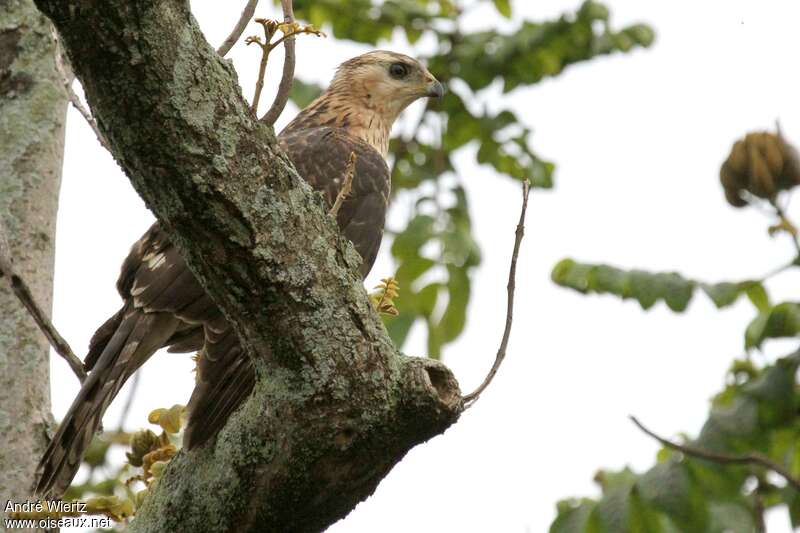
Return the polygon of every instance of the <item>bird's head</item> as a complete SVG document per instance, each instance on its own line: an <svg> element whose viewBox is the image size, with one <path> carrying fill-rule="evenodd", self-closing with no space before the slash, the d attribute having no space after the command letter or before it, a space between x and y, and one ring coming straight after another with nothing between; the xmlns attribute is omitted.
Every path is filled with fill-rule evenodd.
<svg viewBox="0 0 800 533"><path fill-rule="evenodd" d="M406 55L385 51L373 51L349 60L340 65L329 88L299 114L286 128L283 132L321 126L340 128L368 143L384 156L388 153L389 137L393 123L402 111L415 100L426 97L442 97L445 88L420 62Z"/></svg>
<svg viewBox="0 0 800 533"><path fill-rule="evenodd" d="M331 89L337 92L341 91L356 99L367 108L383 112L389 120L394 120L400 112L417 99L427 97L441 97L444 93L444 87L418 60L405 55L389 51L377 50L353 58L341 64L331 85Z"/></svg>

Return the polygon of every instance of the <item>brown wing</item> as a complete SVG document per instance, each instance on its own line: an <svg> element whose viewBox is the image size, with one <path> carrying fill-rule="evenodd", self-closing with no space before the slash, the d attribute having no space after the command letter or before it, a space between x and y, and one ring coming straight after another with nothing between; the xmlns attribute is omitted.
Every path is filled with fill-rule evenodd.
<svg viewBox="0 0 800 533"><path fill-rule="evenodd" d="M117 283L117 288L126 305L98 329L90 341L89 351L84 361L87 370L91 370L108 342L119 327L128 308L134 308L145 313L162 312L173 314L179 319L179 325L174 335L165 341L164 346L176 346L172 351L192 351L201 349L203 337L200 324L219 315L218 310L189 270L181 256L159 224L155 222L134 245L123 263Z"/></svg>
<svg viewBox="0 0 800 533"><path fill-rule="evenodd" d="M349 135L343 130L329 126L284 132L278 137L281 145L295 165L300 175L316 189L323 192L329 208L333 205L344 181L351 153L355 153L357 158L351 192L342 204L337 216L337 221L342 233L352 241L363 260L361 271L362 277L366 277L374 262L381 242L390 192L390 173L384 158L367 143Z"/></svg>
<svg viewBox="0 0 800 533"><path fill-rule="evenodd" d="M342 204L337 216L337 221L344 235L352 241L363 260L361 272L365 278L374 262L381 242L390 189L390 177L388 167L379 153L366 143L350 136L338 129L327 127L283 132L279 138L282 146L294 163L301 177L323 193L329 207L334 203L344 180L351 153L355 153L357 157L351 192ZM225 321L205 327L206 339L199 366L199 379L188 405L189 419L184 438L184 445L190 449L202 444L219 431L230 415L249 394L256 379L249 359L242 351L235 334Z"/></svg>
<svg viewBox="0 0 800 533"><path fill-rule="evenodd" d="M188 421L184 436L184 446L188 449L192 449L203 444L217 433L225 424L229 417L250 393L255 382L255 373L250 358L243 352L237 336L228 322L222 319L213 324L209 324L204 328L205 336L205 343L200 356L197 382L187 407L188 413Z"/></svg>
<svg viewBox="0 0 800 533"><path fill-rule="evenodd" d="M124 300L123 308L100 327L90 342L90 350L83 364L91 371L53 438L39 465L40 476L36 488L37 493L60 496L74 477L84 452L99 425L105 411L128 378L159 348L172 345L179 340L185 345L190 337L202 336L201 323L220 315L158 225L154 225L134 246L123 264L117 287Z"/></svg>

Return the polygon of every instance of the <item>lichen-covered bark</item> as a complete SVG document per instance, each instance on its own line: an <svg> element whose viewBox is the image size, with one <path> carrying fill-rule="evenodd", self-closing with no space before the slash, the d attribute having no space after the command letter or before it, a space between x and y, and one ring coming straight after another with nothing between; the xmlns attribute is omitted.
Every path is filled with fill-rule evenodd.
<svg viewBox="0 0 800 533"><path fill-rule="evenodd" d="M368 300L357 271L359 257L324 210L321 198L301 181L277 147L272 130L257 121L242 98L232 67L213 53L183 0L36 0L60 31L75 73L81 80L100 126L133 184L173 237L192 269L235 327L256 366L258 378L254 393L210 446L176 456L130 527L135 531L318 531L340 518L373 491L379 481L411 447L445 430L458 416L461 404L457 383L441 363L398 355Z"/></svg>
<svg viewBox="0 0 800 533"><path fill-rule="evenodd" d="M13 261L17 272L28 282L34 296L45 310L51 307L55 220L62 163L66 99L54 61L55 49L50 22L37 10L32 0L2 0L0 4L0 233L5 233L7 243L0 242ZM29 497L37 461L46 446L46 427L50 420L48 344L29 315L11 291L5 279L0 279L0 504L7 500L22 501Z"/></svg>

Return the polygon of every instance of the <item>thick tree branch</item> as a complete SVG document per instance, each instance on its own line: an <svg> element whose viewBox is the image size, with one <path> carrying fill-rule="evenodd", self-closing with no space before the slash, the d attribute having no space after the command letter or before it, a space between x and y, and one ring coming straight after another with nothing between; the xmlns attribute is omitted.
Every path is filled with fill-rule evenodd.
<svg viewBox="0 0 800 533"><path fill-rule="evenodd" d="M800 491L800 480L794 477L787 469L771 460L767 457L757 453L753 453L742 455L737 455L715 452L691 446L678 444L656 434L643 425L635 416L629 416L630 420L643 432L666 447L680 452L688 456L721 464L734 465L748 465L759 466L772 471L784 478L794 489Z"/></svg>
<svg viewBox="0 0 800 533"><path fill-rule="evenodd" d="M530 189L530 181L524 180L522 194L523 198L519 221L515 233L515 239L509 271L509 276L507 286L507 303L505 327L499 348L493 365L482 383L472 392L463 397L464 409L469 408L479 398L481 393L487 388L494 378L505 357L512 327L515 289L516 268L522 239L524 235L524 226Z"/></svg>
<svg viewBox="0 0 800 533"><path fill-rule="evenodd" d="M301 180L279 148L271 128L256 119L241 95L232 69L205 41L185 1L71 0L37 0L38 7L54 21L106 140L135 187L170 234L194 273L232 324L257 370L255 389L212 444L175 457L131 525L130 531L319 531L340 518L371 493L388 471L411 447L444 431L459 416L461 396L451 372L439 362L398 355L369 301L357 270L361 259L325 210L321 199Z"/></svg>
<svg viewBox="0 0 800 533"><path fill-rule="evenodd" d="M56 50L50 22L36 9L33 0L4 0L0 5L0 192L0 223L3 227L3 255L13 259L13 271L24 279L34 299L48 314L51 307L56 217L61 176L67 103L55 63ZM0 502L22 502L29 498L39 456L47 447L47 433L52 423L49 378L50 349L36 322L4 280L0 280L0 421Z"/></svg>

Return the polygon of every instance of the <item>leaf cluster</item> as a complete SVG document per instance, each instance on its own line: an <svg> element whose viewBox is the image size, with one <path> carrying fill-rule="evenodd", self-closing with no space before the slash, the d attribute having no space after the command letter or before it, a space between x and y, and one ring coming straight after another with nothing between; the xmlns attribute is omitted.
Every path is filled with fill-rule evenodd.
<svg viewBox="0 0 800 533"><path fill-rule="evenodd" d="M88 478L84 483L71 485L63 497L65 501L87 501L86 514L103 514L119 522L133 517L151 491L166 466L179 449L179 435L185 418L185 406L176 404L169 408L159 408L148 414L148 421L162 428L160 436L146 428L131 434L120 432L102 434L94 437L82 461L90 469ZM109 471L113 463L109 459L109 451L112 445L126 446L126 464ZM145 488L136 492L131 487L137 482L143 483ZM103 472L96 477L95 472Z"/></svg>
<svg viewBox="0 0 800 533"><path fill-rule="evenodd" d="M665 448L659 452L657 464L644 473L638 474L626 468L618 472L600 471L595 478L603 492L599 499L564 500L558 504L558 515L549 533L724 533L752 533L765 508L788 506L793 527L800 527L800 493L759 466L723 464L696 458ZM797 378L800 354L795 353L760 369L747 360L736 361L730 370L728 387L713 399L710 413L697 438L687 443L695 448L726 454L751 454L756 452L785 467L793 477L800 476L800 426L796 414L800 401Z"/></svg>

